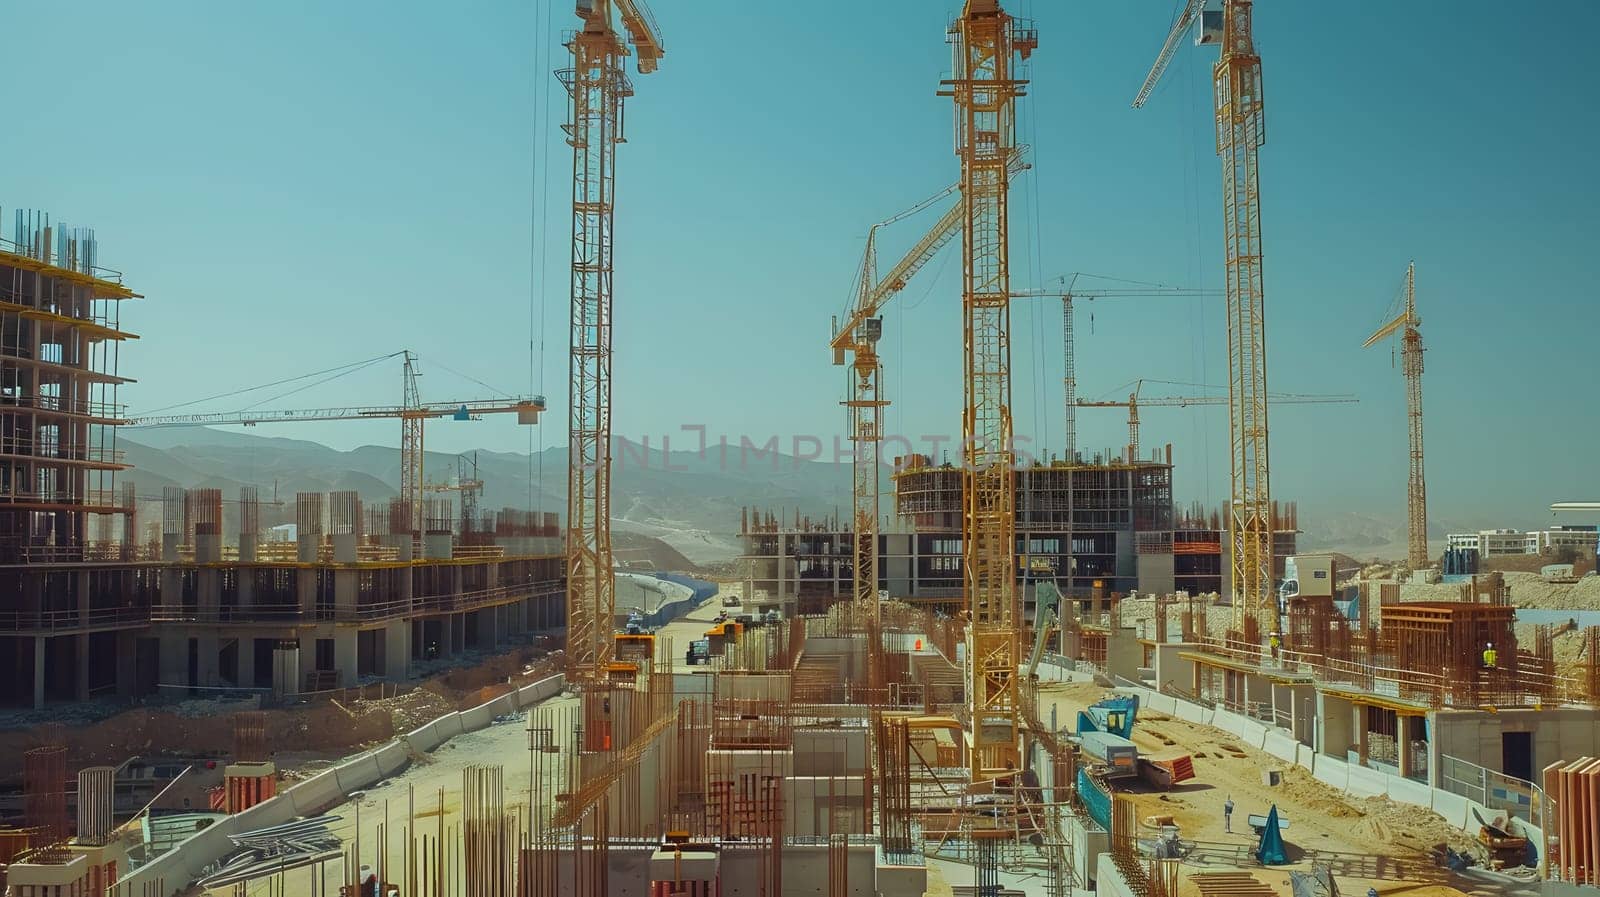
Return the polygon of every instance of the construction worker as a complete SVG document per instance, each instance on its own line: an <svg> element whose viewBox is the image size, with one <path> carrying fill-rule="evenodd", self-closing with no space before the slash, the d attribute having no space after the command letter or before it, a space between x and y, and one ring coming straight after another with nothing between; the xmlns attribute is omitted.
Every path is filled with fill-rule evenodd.
<svg viewBox="0 0 1600 897"><path fill-rule="evenodd" d="M1275 631L1269 636L1269 645L1271 656L1274 660L1278 659L1281 647L1281 637L1279 633Z"/></svg>
<svg viewBox="0 0 1600 897"><path fill-rule="evenodd" d="M1495 669L1497 666L1497 653L1492 643L1487 643L1482 655L1483 665L1486 669Z"/></svg>
<svg viewBox="0 0 1600 897"><path fill-rule="evenodd" d="M1231 818L1234 808L1234 804L1230 795L1226 798L1223 810L1224 814L1225 830L1226 833L1231 833Z"/></svg>

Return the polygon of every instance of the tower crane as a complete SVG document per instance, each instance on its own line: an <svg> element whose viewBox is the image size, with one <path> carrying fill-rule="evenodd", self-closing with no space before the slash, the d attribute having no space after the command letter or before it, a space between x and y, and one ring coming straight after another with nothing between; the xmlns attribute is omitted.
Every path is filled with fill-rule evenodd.
<svg viewBox="0 0 1600 897"><path fill-rule="evenodd" d="M882 410L890 403L881 392L881 362L876 347L882 332L881 309L960 231L963 219L961 204L951 206L880 280L877 275L875 239L877 231L927 208L961 189L958 183L870 227L852 304L842 328L835 317L830 346L836 364L849 364L849 394L844 404L849 410L853 457L854 599L869 602L874 621L879 617L877 594L880 444L882 437ZM1007 169L1013 175L1027 169L1023 147L1014 149Z"/></svg>
<svg viewBox="0 0 1600 897"><path fill-rule="evenodd" d="M974 783L991 781L1019 767L1020 711L1018 696L1019 622L1015 576L1015 519L1011 404L1008 229L1009 160L1015 137L1014 101L1025 93L1027 82L1017 76L1016 59L1026 60L1039 43L1032 26L1005 13L998 0L967 0L947 34L955 55L951 78L943 81L940 95L952 97L956 114L956 145L961 164L964 359L962 563L967 614L966 659L969 773Z"/></svg>
<svg viewBox="0 0 1600 897"><path fill-rule="evenodd" d="M1102 401L1076 400L1077 407L1124 407L1128 409L1129 440L1127 447L1127 462L1132 463L1138 460L1140 447L1139 434L1140 418L1137 410L1141 407L1183 407L1227 404L1228 400L1226 396L1199 396L1195 397L1175 396L1140 398L1138 393L1144 381L1137 381L1135 388L1126 401ZM1278 393L1267 396L1271 404L1342 404L1355 403L1360 400L1353 395L1317 394L1294 394Z"/></svg>
<svg viewBox="0 0 1600 897"><path fill-rule="evenodd" d="M1410 263L1406 273L1403 306L1398 315L1376 331L1364 342L1363 347L1369 347L1397 332L1401 333L1403 375L1406 381L1409 443L1408 512L1408 563L1414 571L1428 567L1430 560L1427 541L1426 491L1425 487L1421 381L1423 370L1423 348L1419 328L1422 319L1416 312L1414 286L1414 263Z"/></svg>
<svg viewBox="0 0 1600 897"><path fill-rule="evenodd" d="M1156 60L1132 104L1135 109L1144 104L1170 62L1183 35L1198 19L1201 23L1198 44L1221 43L1220 57L1213 69L1217 153L1222 162L1229 356L1230 488L1230 554L1236 626L1244 629L1246 616L1254 620L1257 632L1270 631L1276 622L1270 512L1266 368L1258 151L1265 141L1261 59L1254 49L1252 27L1253 0L1222 0L1220 11L1206 10L1207 0L1189 0L1170 30Z"/></svg>
<svg viewBox="0 0 1600 897"><path fill-rule="evenodd" d="M1081 274L1075 273L1061 279L1067 283L1061 290L1038 289L1012 292L1013 298L1061 298L1063 305L1063 380L1065 439L1064 459L1070 463L1077 459L1076 413L1077 408L1074 309L1074 299L1186 297L1212 296L1221 295L1221 291L1166 286L1157 284L1148 284L1138 288L1124 288L1083 290L1075 289L1074 284Z"/></svg>
<svg viewBox="0 0 1600 897"><path fill-rule="evenodd" d="M305 409L224 412L140 417L132 418L125 426L129 428L157 428L272 424L316 421L400 419L402 427L401 454L401 497L406 503L413 532L421 530L424 486L424 422L430 419L476 420L486 414L517 413L519 424L536 425L540 413L547 407L544 397L423 403L418 396L416 356L408 350L403 352L403 400L400 406L351 406Z"/></svg>
<svg viewBox="0 0 1600 897"><path fill-rule="evenodd" d="M643 0L576 0L580 27L566 44L572 55L572 67L556 73L570 96L570 121L565 127L573 159L569 407L568 534L566 552L569 674L581 680L604 680L613 646L612 633L615 605L613 559L610 526L613 281L614 167L616 146L623 141L623 104L634 91L623 66L631 45L640 75L655 71L664 51L659 30ZM613 22L614 8L625 32L619 32Z"/></svg>
<svg viewBox="0 0 1600 897"><path fill-rule="evenodd" d="M457 492L460 496L460 517L464 520L475 519L479 500L483 494L484 484L479 475L477 454L475 450L470 456L465 454L456 456L457 472L453 482L424 484L424 492Z"/></svg>

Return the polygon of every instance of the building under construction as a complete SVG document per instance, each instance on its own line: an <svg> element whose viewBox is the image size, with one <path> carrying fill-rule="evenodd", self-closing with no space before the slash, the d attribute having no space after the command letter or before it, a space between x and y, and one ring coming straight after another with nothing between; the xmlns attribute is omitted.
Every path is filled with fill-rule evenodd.
<svg viewBox="0 0 1600 897"><path fill-rule="evenodd" d="M288 509L259 499L254 486L225 497L219 489L166 489L160 496L141 496L115 441L126 411L118 401L117 345L134 336L120 328L120 303L138 297L117 272L100 267L92 231L54 226L42 215L17 212L13 229L0 235L0 390L0 701L0 705L34 707L107 695L134 698L157 693L207 695L223 689L259 690L277 697L353 685L367 678L406 679L412 662L491 648L523 632L560 629L564 618L563 573L555 515L509 510L462 517L446 499L427 499L416 517L409 502L382 497L367 506L355 492L302 493ZM294 541L264 542L263 507L294 524ZM154 509L159 520L138 519Z"/></svg>
<svg viewBox="0 0 1600 897"><path fill-rule="evenodd" d="M116 812L117 767L69 767L64 732L47 725L23 759L24 828L0 830L6 897L284 897L733 897L920 897L932 894L1265 897L1275 894L1514 892L1541 878L1558 895L1600 883L1600 625L1586 628L1577 658L1557 658L1555 623L1524 630L1498 573L1407 601L1401 582L1363 582L1353 603L1339 594L1331 558L1295 558L1294 589L1276 589L1296 534L1295 507L1271 502L1257 149L1266 141L1252 0L1186 3L1133 105L1144 103L1191 28L1222 51L1213 70L1226 221L1231 490L1222 514L1173 507L1173 457L1104 459L1018 466L1013 449L1008 189L1019 159L1015 104L1026 92L1039 33L996 0L964 0L946 35L954 61L937 91L954 105L959 201L905 262L880 280L871 250L858 278L863 304L833 341L851 355L852 523L744 515L747 577L618 628L611 499L614 158L633 85L623 63L653 73L665 52L653 16L640 0L580 0L560 79L572 102L572 313L567 524L508 510L490 520L421 500L420 455L403 462L401 499L368 507L353 492L296 495L291 541L262 542L263 504L253 491L165 490L147 537L136 487L115 483L115 360L82 361L124 337L110 308L134 295L94 264L93 239L56 237L29 218L7 250L6 347L27 360L7 369L7 485L0 597L7 700L33 706L98 694L251 689L278 701L371 678L406 678L412 663L497 644L506 633L565 626L565 655L357 753L279 778L260 711L240 712L208 813ZM880 304L958 231L962 241L962 456L955 466L904 458L893 481L900 532L879 532ZM1420 391L1413 389L1413 538L1423 532ZM405 452L420 447L421 406L407 406Z"/></svg>
<svg viewBox="0 0 1600 897"><path fill-rule="evenodd" d="M1130 463L1121 458L1067 464L1059 462L1024 467L1015 473L1018 584L1051 581L1070 596L1085 597L1098 585L1113 592L1227 594L1228 587L1222 516L1197 509L1176 510L1172 498L1173 463L1170 445L1160 459ZM952 465L934 465L923 455L895 459L894 504L900 525L879 533L878 587L886 593L918 605L952 611L962 598L961 552L962 470ZM756 603L816 612L852 594L854 532L834 521L779 520L770 513L747 508L740 525L748 592ZM1292 503L1275 510L1277 572L1281 578L1284 558L1295 553L1296 509Z"/></svg>

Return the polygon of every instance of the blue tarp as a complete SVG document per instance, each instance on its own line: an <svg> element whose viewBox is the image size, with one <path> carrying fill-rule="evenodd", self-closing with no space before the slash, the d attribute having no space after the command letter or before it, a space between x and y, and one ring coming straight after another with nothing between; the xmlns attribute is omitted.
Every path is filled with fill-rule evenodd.
<svg viewBox="0 0 1600 897"><path fill-rule="evenodd" d="M1256 855L1259 862L1265 865L1283 865L1288 863L1283 839L1279 825L1278 812L1275 803L1270 809L1261 835L1260 842Z"/></svg>
<svg viewBox="0 0 1600 897"><path fill-rule="evenodd" d="M1103 830L1109 831L1111 827L1111 797L1101 789L1088 775L1085 769L1080 767L1077 771L1077 788L1080 799L1091 817Z"/></svg>

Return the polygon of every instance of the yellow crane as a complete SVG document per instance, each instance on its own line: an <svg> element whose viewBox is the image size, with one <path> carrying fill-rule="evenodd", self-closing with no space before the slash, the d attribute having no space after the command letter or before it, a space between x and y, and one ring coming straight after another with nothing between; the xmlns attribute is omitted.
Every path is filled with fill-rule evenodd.
<svg viewBox="0 0 1600 897"><path fill-rule="evenodd" d="M613 276L614 175L615 147L623 141L623 104L634 91L623 65L632 45L640 75L654 72L664 51L658 29L643 0L577 0L576 11L581 23L566 45L572 55L572 67L556 73L570 96L570 120L566 128L573 161L569 408L568 530L566 548L569 676L603 682L613 648L615 597L610 521ZM613 25L613 8L620 18L626 36Z"/></svg>
<svg viewBox="0 0 1600 897"><path fill-rule="evenodd" d="M1077 407L1122 407L1128 410L1129 441L1126 447L1126 459L1130 464L1138 460L1140 444L1139 436L1140 420L1138 412L1139 407L1184 407L1228 404L1227 396L1173 396L1140 398L1139 394L1143 381L1139 380L1126 401L1076 400ZM1358 397L1351 395L1319 394L1299 394L1277 393L1268 396L1270 404L1345 404L1359 402Z"/></svg>
<svg viewBox="0 0 1600 897"><path fill-rule="evenodd" d="M544 397L438 402L422 402L418 396L416 355L407 350L397 354L403 355L403 400L400 406L347 406L304 409L223 412L139 417L131 419L125 426L132 428L155 428L273 424L317 421L399 419L402 426L401 453L401 497L406 503L413 533L422 530L423 492L432 490L424 484L424 423L430 419L476 420L486 414L517 413L519 424L534 425L547 405Z"/></svg>
<svg viewBox="0 0 1600 897"><path fill-rule="evenodd" d="M1182 36L1198 20L1202 24L1198 44L1221 44L1220 58L1213 69L1217 153L1222 163L1229 360L1230 461L1231 479L1229 510L1231 549L1230 554L1236 627L1245 628L1245 619L1253 619L1257 637L1276 628L1277 605L1274 591L1269 476L1266 369L1258 151L1265 141L1261 59L1253 47L1252 0L1222 0L1221 11L1205 10L1206 0L1191 0L1177 18L1132 105L1137 109L1145 103L1175 53Z"/></svg>
<svg viewBox="0 0 1600 897"><path fill-rule="evenodd" d="M853 595L857 601L870 601L875 623L879 617L877 594L880 444L882 437L882 411L890 404L881 391L881 360L876 348L882 334L881 308L908 285L909 281L961 231L962 206L954 205L909 249L881 280L876 274L876 231L919 212L961 189L955 184L869 228L860 271L853 292L854 298L842 327L835 317L830 345L835 365L849 364L847 398L843 404L849 409L851 438L853 443ZM1013 175L1028 168L1020 146L1013 152L1008 171Z"/></svg>
<svg viewBox="0 0 1600 897"><path fill-rule="evenodd" d="M969 772L972 782L987 782L1019 768L1020 707L1018 698L1019 618L1016 589L1015 520L1011 402L1008 227L1009 161L1015 141L1014 101L1025 93L1026 81L1018 77L1016 59L1026 60L1039 43L1035 29L1005 12L997 0L967 0L946 36L953 49L952 77L942 82L940 94L954 99L957 153L961 163L964 363L962 563L967 614L966 661Z"/></svg>
<svg viewBox="0 0 1600 897"><path fill-rule="evenodd" d="M1414 283L1414 262L1407 267L1404 291L1403 306L1398 315L1377 330L1364 342L1363 347L1369 347L1396 333L1401 333L1402 369L1406 382L1409 443L1408 512L1408 562L1413 571L1429 567L1430 557L1427 542L1426 492L1425 488L1421 381L1423 370L1423 348L1419 328L1422 318L1416 313Z"/></svg>

